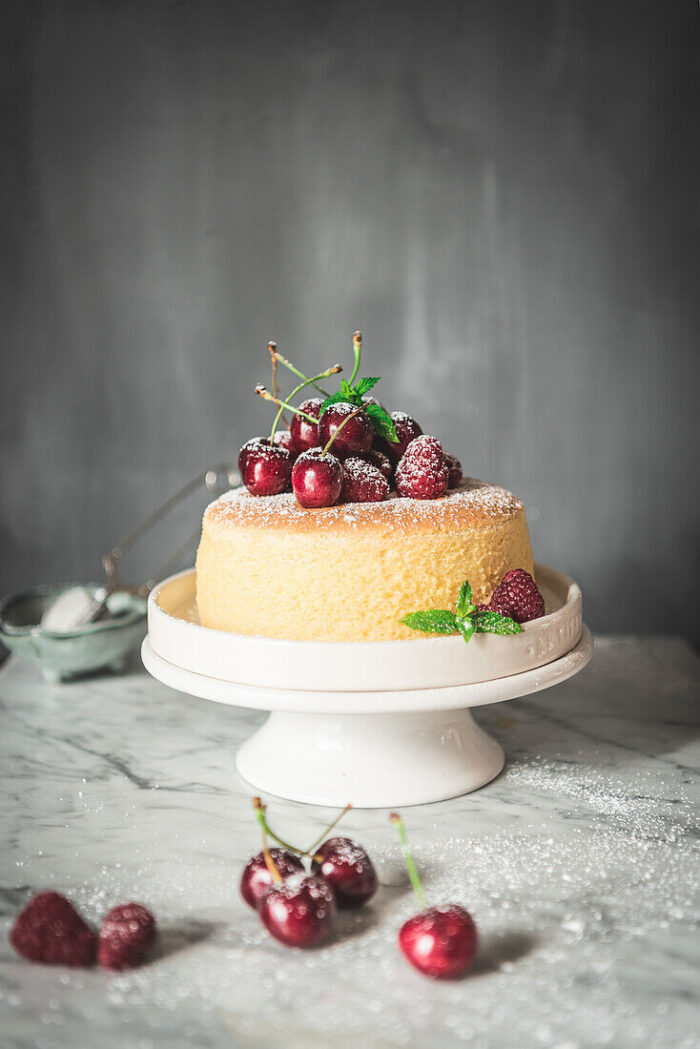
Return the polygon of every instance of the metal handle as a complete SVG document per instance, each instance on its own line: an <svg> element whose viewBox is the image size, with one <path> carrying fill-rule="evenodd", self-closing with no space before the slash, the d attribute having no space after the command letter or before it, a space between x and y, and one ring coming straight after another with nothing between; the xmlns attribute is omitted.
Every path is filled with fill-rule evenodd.
<svg viewBox="0 0 700 1049"><path fill-rule="evenodd" d="M235 468L228 464L220 464L199 474L171 497L153 513L126 538L101 558L108 582L108 592L112 593L116 590L123 590L145 597L150 591L159 577L176 564L185 551L195 542L200 533L199 527L163 566L145 583L139 586L127 586L120 581L118 574L118 563L123 555L127 551L137 542L175 506L203 485L213 494L219 494L240 484L241 480Z"/></svg>

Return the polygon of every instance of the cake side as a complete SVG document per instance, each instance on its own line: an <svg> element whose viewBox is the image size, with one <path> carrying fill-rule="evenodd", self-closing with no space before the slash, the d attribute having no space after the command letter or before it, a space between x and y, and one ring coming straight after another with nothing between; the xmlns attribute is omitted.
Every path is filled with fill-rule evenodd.
<svg viewBox="0 0 700 1049"><path fill-rule="evenodd" d="M469 578L476 602L486 602L507 570L519 567L533 573L533 559L523 503L507 490L471 479L443 498L434 500L392 499L378 503L352 503L306 511L289 495L260 499L236 489L206 508L196 566L198 610L203 626L244 634L304 640L368 641L415 639L415 632L398 622L405 614L419 608L453 608L463 579Z"/></svg>

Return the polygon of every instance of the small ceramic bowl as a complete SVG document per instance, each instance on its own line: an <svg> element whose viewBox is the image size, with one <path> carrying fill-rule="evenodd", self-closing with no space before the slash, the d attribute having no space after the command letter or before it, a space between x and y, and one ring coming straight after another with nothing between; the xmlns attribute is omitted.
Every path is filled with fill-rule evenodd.
<svg viewBox="0 0 700 1049"><path fill-rule="evenodd" d="M104 595L104 588L94 584L64 584L57 586L41 586L6 596L0 603L0 641L20 656L36 660L40 665L43 676L48 682L58 682L103 669L122 670L131 651L139 644L146 632L147 599L121 591L116 592L107 599L108 617L82 626L70 632L49 631L41 628L41 617L61 594L77 585L83 586L99 601Z"/></svg>

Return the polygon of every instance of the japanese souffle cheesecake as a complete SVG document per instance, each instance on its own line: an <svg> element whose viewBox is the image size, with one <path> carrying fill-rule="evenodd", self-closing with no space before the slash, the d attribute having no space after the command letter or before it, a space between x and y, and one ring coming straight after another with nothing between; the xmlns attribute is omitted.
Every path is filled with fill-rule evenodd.
<svg viewBox="0 0 700 1049"><path fill-rule="evenodd" d="M319 386L342 369L338 364L308 379L270 344L273 366L283 363L301 380L284 401L260 386L255 391L278 406L270 436L250 439L241 449L238 462L243 484L206 507L196 565L196 602L202 626L238 634L308 641L374 642L416 639L416 630L446 634L460 632L467 642L474 632L515 633L523 620L544 614L544 605L533 578L533 558L523 502L504 488L462 476L462 464L408 414L388 411L368 393L379 379L357 379L362 337L354 333L354 371L335 394ZM293 404L293 399L310 384L325 394ZM286 431L276 429L285 412L292 415Z"/></svg>
<svg viewBox="0 0 700 1049"><path fill-rule="evenodd" d="M292 492L261 498L241 487L221 497L205 510L196 567L197 606L202 625L242 634L309 640L373 641L417 638L414 631L399 621L416 608L450 608L465 578L470 580L475 602L487 602L506 572L519 567L533 573L533 561L524 505L505 489L469 479L439 499L421 500L392 496L380 502L350 503L321 508L303 509Z"/></svg>

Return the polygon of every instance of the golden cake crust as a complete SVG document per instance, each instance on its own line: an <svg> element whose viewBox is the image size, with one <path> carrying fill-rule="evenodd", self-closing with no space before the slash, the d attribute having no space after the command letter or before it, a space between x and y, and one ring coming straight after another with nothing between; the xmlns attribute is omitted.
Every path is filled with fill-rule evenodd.
<svg viewBox="0 0 700 1049"><path fill-rule="evenodd" d="M292 493L263 497L251 495L245 488L233 489L208 506L205 512L205 520L212 526L282 529L286 532L354 532L360 529L391 533L416 533L475 527L509 519L524 510L522 502L509 490L472 478L466 478L459 486L440 498L428 500L406 499L393 494L387 501L370 503L352 503L314 509L303 509Z"/></svg>

